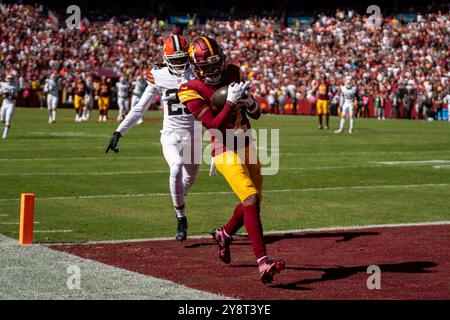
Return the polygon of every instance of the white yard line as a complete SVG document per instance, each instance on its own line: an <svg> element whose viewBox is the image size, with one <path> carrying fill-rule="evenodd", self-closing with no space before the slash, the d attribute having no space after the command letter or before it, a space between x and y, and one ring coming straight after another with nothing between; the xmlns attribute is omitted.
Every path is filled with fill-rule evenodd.
<svg viewBox="0 0 450 320"><path fill-rule="evenodd" d="M19 225L19 222L0 222L0 225ZM34 224L40 224L40 223L39 221L35 221Z"/></svg>
<svg viewBox="0 0 450 320"><path fill-rule="evenodd" d="M317 228L296 229L288 230L274 230L266 231L263 233L267 235L276 234L301 233L308 233L336 231L361 230L368 229L390 228L411 227L429 226L450 225L450 221L429 221L431 222L411 223L381 224L362 225L346 226L341 226ZM134 239L120 240L89 241L84 243L74 243L74 245L107 244L136 242L157 241L175 241L173 237L159 237L155 238ZM189 236L189 239L210 239L211 235L203 235ZM243 236L248 235L245 233L239 233L238 236ZM63 245L71 245L68 243L60 243Z"/></svg>
<svg viewBox="0 0 450 320"><path fill-rule="evenodd" d="M440 165L436 166L433 166L433 168L438 169L450 169L450 165Z"/></svg>
<svg viewBox="0 0 450 320"><path fill-rule="evenodd" d="M329 191L349 190L368 189L387 189L406 188L429 187L446 187L450 186L450 183L444 183L440 184L419 184L397 185L373 185L351 186L328 187L320 188L279 189L269 190L264 190L264 193L276 193L299 192ZM169 196L171 193L147 193L145 194L129 194L95 195L73 196L50 197L42 198L36 198L36 200L68 200L87 199L110 198L128 198L151 197ZM192 192L188 194L192 196L203 195L221 195L234 194L230 191L219 191L215 192ZM5 198L0 200L0 202L11 201L19 201L19 198Z"/></svg>
<svg viewBox="0 0 450 320"><path fill-rule="evenodd" d="M7 217L10 215L6 214L0 214L0 217Z"/></svg>
<svg viewBox="0 0 450 320"><path fill-rule="evenodd" d="M417 160L411 161L407 160L409 161L383 161L371 162L374 163L382 165L417 165L419 164L424 165L441 164L446 163L450 163L450 160Z"/></svg>
<svg viewBox="0 0 450 320"><path fill-rule="evenodd" d="M71 230L34 230L34 233L70 233L74 231Z"/></svg>
<svg viewBox="0 0 450 320"><path fill-rule="evenodd" d="M145 174L164 173L168 173L168 169L166 170L155 170L133 171L120 171L88 172L48 172L14 173L0 173L0 176L67 176L100 175L126 175ZM288 171L292 170L297 171L320 170L350 169L357 168L377 168L389 166L403 167L426 166L437 162L423 161L419 161L416 163L398 163L363 165L355 165L333 166L300 167L286 167L280 168L280 171ZM433 166L433 168L443 168L450 167L450 165L446 165L442 166ZM200 169L201 172L209 172L210 169ZM446 162L450 163L450 160L441 160ZM439 160L431 160L434 161L441 161Z"/></svg>

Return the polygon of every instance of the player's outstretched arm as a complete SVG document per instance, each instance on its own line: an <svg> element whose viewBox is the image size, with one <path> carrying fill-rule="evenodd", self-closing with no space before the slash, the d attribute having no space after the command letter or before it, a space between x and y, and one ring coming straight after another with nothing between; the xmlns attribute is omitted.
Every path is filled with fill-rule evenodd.
<svg viewBox="0 0 450 320"><path fill-rule="evenodd" d="M135 126L145 113L148 109L154 97L158 91L157 87L152 84L148 84L144 92L139 101L136 105L132 107L125 119L121 122L116 131L120 133L123 137L127 132L128 130Z"/></svg>

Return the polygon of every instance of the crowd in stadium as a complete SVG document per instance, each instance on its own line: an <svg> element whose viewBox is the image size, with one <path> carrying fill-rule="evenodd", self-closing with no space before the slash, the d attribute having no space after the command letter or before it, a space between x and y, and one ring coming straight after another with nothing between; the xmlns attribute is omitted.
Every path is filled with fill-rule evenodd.
<svg viewBox="0 0 450 320"><path fill-rule="evenodd" d="M407 22L384 16L382 27L378 29L370 26L366 18L353 11L338 11L333 15L320 15L310 24L285 25L275 18L255 18L242 20L208 21L204 24L187 27L183 32L189 40L201 34L216 37L223 47L229 62L239 65L242 71L253 83L256 97L266 99L271 112L282 112L288 98L295 106L303 99L313 105L314 97L307 93L317 82L325 78L330 85L330 106L337 106L335 95L345 76L351 76L358 88L358 106L360 115L367 115L364 107L370 101L383 101L376 106L383 107L385 101L389 101L392 106L391 111L382 117L401 117L410 118L414 109L417 117L428 117L431 111L443 109L449 93L450 65L450 13L419 14L415 20ZM167 31L162 29L157 19L137 19L92 21L89 26L73 30L54 24L38 5L5 5L8 15L0 15L0 59L4 74L12 69L17 74L21 101L26 105L32 104L33 97L45 104L42 92L46 79L54 72L61 77L62 98L60 103L70 103L74 83L92 76L98 82L104 70L112 70L117 76L124 76L131 82L153 65L161 62L162 39Z"/></svg>

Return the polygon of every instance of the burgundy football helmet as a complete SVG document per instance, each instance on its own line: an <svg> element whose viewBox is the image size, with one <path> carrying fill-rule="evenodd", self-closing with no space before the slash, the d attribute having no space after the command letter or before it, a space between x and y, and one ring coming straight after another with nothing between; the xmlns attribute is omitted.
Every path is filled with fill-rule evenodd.
<svg viewBox="0 0 450 320"><path fill-rule="evenodd" d="M190 64L197 77L204 80L206 84L215 85L219 84L222 79L222 73L225 68L225 56L221 47L214 39L207 37L198 37L190 44L188 52Z"/></svg>

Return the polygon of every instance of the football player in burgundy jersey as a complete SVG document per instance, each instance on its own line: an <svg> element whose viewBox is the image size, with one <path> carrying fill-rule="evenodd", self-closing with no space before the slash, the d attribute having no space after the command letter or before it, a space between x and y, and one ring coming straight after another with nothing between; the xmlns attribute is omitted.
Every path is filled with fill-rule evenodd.
<svg viewBox="0 0 450 320"><path fill-rule="evenodd" d="M241 227L245 226L256 257L262 283L270 283L275 273L279 272L284 269L285 262L281 260L277 261L269 260L266 251L260 215L260 204L262 192L262 178L259 160L249 162L250 155L255 149L249 141L245 138L245 144L240 147L235 144L236 137L250 129L250 123L249 118L258 119L261 113L257 103L248 92L250 88L250 82L242 83L239 67L231 64L226 64L225 56L220 46L214 39L207 37L198 37L191 43L188 51L190 63L196 77L180 87L178 94L181 103L185 104L191 113L196 119L200 120L205 128L218 130L222 135L214 134L212 138L212 154L214 163L218 171L224 176L231 188L241 201L236 205L232 218L222 227L212 231L212 235L219 247L219 256L223 262L230 263L231 259L230 248L232 237ZM226 101L223 106L214 105L210 99L216 91L223 86L228 86Z"/></svg>

